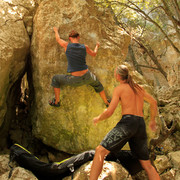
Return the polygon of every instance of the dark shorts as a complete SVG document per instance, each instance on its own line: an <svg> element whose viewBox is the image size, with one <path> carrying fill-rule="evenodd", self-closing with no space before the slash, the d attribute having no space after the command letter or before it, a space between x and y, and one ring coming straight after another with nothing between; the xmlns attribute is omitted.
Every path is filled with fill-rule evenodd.
<svg viewBox="0 0 180 180"><path fill-rule="evenodd" d="M55 75L52 79L52 83L50 84L54 87L59 88L66 85L67 86L71 86L75 87L84 85L88 85L92 86L95 90L97 92L101 92L104 88L103 86L93 73L92 73L89 71L82 76L63 75Z"/></svg>
<svg viewBox="0 0 180 180"><path fill-rule="evenodd" d="M144 120L144 118L142 117L131 115L124 115L120 121L117 124L105 137L102 141L101 144L104 148L114 153L115 155L128 141L129 143L129 145L132 152L139 160L149 160L149 153L147 143L147 139L146 128Z"/></svg>

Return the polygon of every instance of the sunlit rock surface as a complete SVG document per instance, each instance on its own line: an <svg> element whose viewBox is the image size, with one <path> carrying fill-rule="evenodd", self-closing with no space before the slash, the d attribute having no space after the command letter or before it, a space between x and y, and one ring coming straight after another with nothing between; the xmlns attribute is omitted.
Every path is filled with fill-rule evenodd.
<svg viewBox="0 0 180 180"><path fill-rule="evenodd" d="M126 170L119 164L114 162L110 162L104 161L103 169L98 179L99 180L132 180L132 178ZM77 180L88 180L90 175L91 165L92 165L92 161L90 162L89 162L80 167L79 169L75 171L74 175L74 179ZM67 177L62 180L71 180L71 176Z"/></svg>

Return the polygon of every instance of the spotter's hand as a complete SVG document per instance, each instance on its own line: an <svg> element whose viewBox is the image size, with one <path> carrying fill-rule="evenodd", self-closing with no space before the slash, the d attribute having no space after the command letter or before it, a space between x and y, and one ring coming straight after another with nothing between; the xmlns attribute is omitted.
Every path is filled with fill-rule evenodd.
<svg viewBox="0 0 180 180"><path fill-rule="evenodd" d="M157 127L156 126L156 122L155 121L151 121L149 124L150 129L154 132L156 131Z"/></svg>
<svg viewBox="0 0 180 180"><path fill-rule="evenodd" d="M58 29L55 27L53 27L54 32L58 32Z"/></svg>
<svg viewBox="0 0 180 180"><path fill-rule="evenodd" d="M93 120L94 125L96 125L98 123L99 119L99 117L95 117Z"/></svg>

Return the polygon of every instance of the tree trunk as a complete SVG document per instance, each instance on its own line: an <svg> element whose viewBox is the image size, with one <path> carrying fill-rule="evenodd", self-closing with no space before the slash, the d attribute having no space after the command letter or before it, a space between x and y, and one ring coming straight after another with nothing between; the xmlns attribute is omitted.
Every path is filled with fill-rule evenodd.
<svg viewBox="0 0 180 180"><path fill-rule="evenodd" d="M140 67L139 66L139 65L135 57L133 49L131 45L130 44L128 48L131 59L136 70L142 75L143 75L143 73Z"/></svg>

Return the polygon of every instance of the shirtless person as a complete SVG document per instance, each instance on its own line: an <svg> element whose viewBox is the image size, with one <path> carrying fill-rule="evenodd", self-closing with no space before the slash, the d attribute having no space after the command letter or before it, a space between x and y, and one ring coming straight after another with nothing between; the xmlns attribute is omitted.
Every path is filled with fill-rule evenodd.
<svg viewBox="0 0 180 180"><path fill-rule="evenodd" d="M81 44L79 43L80 37L79 33L75 32L77 31L72 31L69 35L69 39L71 43L69 43L60 38L57 27L52 28L54 29L56 40L59 44L61 46L64 48L67 58L68 62L68 66L67 71L71 75L65 75L61 74L59 75L55 75L52 79L52 85L54 89L55 97L52 101L48 103L52 106L59 107L60 105L60 87L65 86L63 85L75 86L73 87L80 86L86 84L92 86L97 93L99 93L102 99L106 105L107 107L109 104L109 102L106 97L103 86L93 73L92 73L88 70L88 66L86 64L86 55L87 53L92 56L96 56L99 47L99 43L96 44L94 51L90 49L87 45Z"/></svg>
<svg viewBox="0 0 180 180"><path fill-rule="evenodd" d="M95 126L99 122L108 118L112 115L117 106L120 101L122 109L122 118L112 130L108 133L100 144L96 149L95 158L94 156L93 163L91 169L90 176L90 180L97 180L102 170L104 158L110 151L116 154L128 141L130 146L131 151L136 155L140 162L142 166L145 170L150 180L160 180L158 173L152 165L149 159L149 154L147 144L147 136L145 127L145 123L143 117L143 104L144 100L150 103L150 112L151 117L149 127L150 125L151 130L156 131L156 125L155 118L157 114L157 104L156 100L141 87L137 84L134 83L128 70L127 66L123 65L119 65L116 69L114 74L117 81L121 84L114 89L113 96L110 104L108 108L101 114L93 119Z"/></svg>

